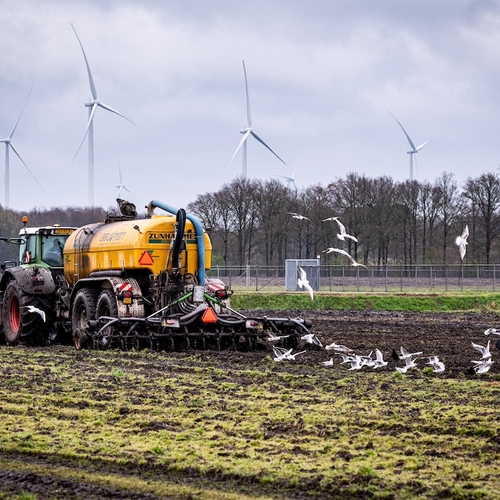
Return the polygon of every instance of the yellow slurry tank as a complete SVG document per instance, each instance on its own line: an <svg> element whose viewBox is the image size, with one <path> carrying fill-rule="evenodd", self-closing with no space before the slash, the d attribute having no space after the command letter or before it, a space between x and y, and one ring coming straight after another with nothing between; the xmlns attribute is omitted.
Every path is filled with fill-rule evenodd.
<svg viewBox="0 0 500 500"><path fill-rule="evenodd" d="M74 231L68 238L64 247L64 274L69 284L74 285L78 280L89 277L90 273L101 271L126 271L132 274L142 273L156 275L164 271L172 272L173 268L178 268L182 275L190 274L195 275L198 270L198 245L196 233L193 222L186 220L183 238L183 248L180 254L180 264L172 262L171 244L175 231L176 217L168 215L154 215L150 218L104 223L89 224ZM212 245L207 234L203 232L205 247L205 269L210 269Z"/></svg>

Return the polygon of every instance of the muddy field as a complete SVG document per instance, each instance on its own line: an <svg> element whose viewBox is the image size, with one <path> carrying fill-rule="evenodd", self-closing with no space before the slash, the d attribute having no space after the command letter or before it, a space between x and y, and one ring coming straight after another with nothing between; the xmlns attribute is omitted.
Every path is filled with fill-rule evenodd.
<svg viewBox="0 0 500 500"><path fill-rule="evenodd" d="M492 313L437 313L329 311L322 313L314 312L306 318L313 320L313 329L324 345L334 342L348 346L358 354L366 355L376 348L380 349L389 363L382 371L388 372L403 364L391 355L403 346L410 351L423 351L422 357L436 355L446 364L446 371L440 375L427 374L428 377L444 379L476 379L495 380L500 370L500 353L497 348L497 335L484 336L486 328L500 326L500 316ZM129 491L101 484L95 484L92 480L56 477L47 471L60 465L48 452L41 454L8 450L0 447L0 499L15 498L28 492L34 495L32 499L53 498L145 498L194 498L193 493L156 494L146 488L141 494L135 487ZM173 475L156 465L138 467L125 462L117 464L110 459L93 461L91 466L75 459L62 460L69 467L87 469L138 479L148 474L176 483L203 481L234 482L237 494L226 498L242 498L253 493L258 476L240 477L234 473L201 472L186 466L190 478L184 477L182 472ZM244 372L254 370L265 362L269 365L270 347L254 352L228 352L205 351L197 354L202 361L228 373L228 382L238 382L243 389L253 382L245 380ZM294 362L280 363L278 368L290 376L302 377L307 374L326 380L335 373L336 380L353 375L333 352L311 348ZM139 353L135 359L138 366L133 368L138 373L144 371L153 384L163 376L166 364L185 359L186 353L161 353L151 358L145 352L144 357ZM84 352L78 353L69 346L50 346L40 349L45 357L52 351L55 357L71 357L71 375L92 380ZM489 373L481 376L470 372L471 360L480 358L479 353L471 347L473 342L485 345L489 339L494 363ZM326 495L317 483L316 487L310 485L304 489L299 485L292 491L276 494L261 485L257 489L261 497L308 498L314 489L316 495ZM126 353L115 351L107 354L106 362L112 359L114 367L132 371L130 360ZM8 385L6 380L19 380L20 388L23 382L21 371L2 363L3 389ZM157 417L146 431L177 431L175 423L164 424ZM297 317L297 311L258 311L260 315ZM118 418L130 416L131 406L119 405ZM108 386L106 380L98 382L109 391L120 377L115 374ZM93 404L81 395L78 403L83 411ZM192 394L184 394L183 399L199 397L200 389L193 385ZM333 368L323 368L320 363L334 356ZM351 498L370 498L370 494L352 493ZM421 370L425 368L425 359L416 362ZM19 348L29 355L37 349ZM420 371L406 377L423 377ZM154 360L154 367L148 368L148 359ZM135 395L135 401L139 402L145 395ZM339 454L338 460L350 460ZM397 494L391 496L390 491L387 498L398 498ZM43 390L34 384L33 391ZM0 355L10 348L2 347ZM46 392L54 391L55 383ZM37 380L31 375L31 385ZM137 388L130 386L130 394ZM295 410L307 410L306 406ZM99 399L102 405L102 393Z"/></svg>

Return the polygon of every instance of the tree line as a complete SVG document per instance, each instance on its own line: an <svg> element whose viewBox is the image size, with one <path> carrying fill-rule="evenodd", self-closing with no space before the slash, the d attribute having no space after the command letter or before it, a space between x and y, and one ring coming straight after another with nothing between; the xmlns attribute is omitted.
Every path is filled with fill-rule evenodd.
<svg viewBox="0 0 500 500"><path fill-rule="evenodd" d="M188 212L198 216L209 232L213 247L212 265L240 266L249 265L282 266L285 259L315 258L320 254L322 264L347 264L345 257L323 251L331 247L343 248L358 261L366 265L458 264L461 260L454 240L468 224L470 234L464 263L490 264L500 260L500 175L487 172L475 178L470 177L459 187L452 173L443 172L434 182L411 180L396 182L388 176L372 178L356 173L350 173L326 186L318 184L295 190L276 179L262 181L239 177L216 191L198 195L186 208ZM59 224L77 227L104 219L108 213L116 213L116 209L75 207L19 212L0 207L0 237L16 236L22 226L22 215L28 215L30 226ZM358 242L350 240L342 242L337 239L338 227L335 221L322 221L336 215ZM17 247L0 241L0 262L17 259ZM311 220L297 220L289 213L299 213Z"/></svg>
<svg viewBox="0 0 500 500"><path fill-rule="evenodd" d="M458 264L461 260L455 241L467 224L470 233L466 255L463 262L488 264L498 260L500 256L498 241L500 234L500 175L493 173L485 173L476 178L470 177L459 187L452 173L443 172L434 182L411 180L396 182L388 176L372 178L356 173L350 173L326 186L314 185L301 189L291 189L278 180L253 180L239 177L215 192L201 194L187 207L190 212L198 216L210 231L213 247L213 263L221 265L283 265L284 259L316 258L320 254L322 264L347 264L345 257L324 251L331 247L343 248L358 261L366 265ZM335 221L322 221L333 216L338 216L350 235L355 236L358 241L347 240L343 242L337 239L338 227ZM289 214L296 212L311 219L298 220Z"/></svg>

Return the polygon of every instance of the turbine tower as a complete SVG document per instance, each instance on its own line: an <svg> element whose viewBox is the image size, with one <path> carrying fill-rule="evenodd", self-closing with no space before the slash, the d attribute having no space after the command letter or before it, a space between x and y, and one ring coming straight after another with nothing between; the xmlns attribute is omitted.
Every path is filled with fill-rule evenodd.
<svg viewBox="0 0 500 500"><path fill-rule="evenodd" d="M259 142L264 146L272 153L282 162L286 164L253 130L251 120L251 116L249 98L248 86L246 70L245 64L243 59L243 66L245 81L246 100L247 110L247 126L239 131L243 136L240 142L229 163L230 164L242 146L242 177L246 179L247 171L247 138L251 135Z"/></svg>
<svg viewBox="0 0 500 500"><path fill-rule="evenodd" d="M32 84L27 98L19 116L10 134L7 138L0 140L0 143L5 143L5 208L8 208L10 201L9 197L10 173L9 154L10 148L23 164L43 191L43 188L15 148L12 143L12 138L29 99L34 84Z"/></svg>
<svg viewBox="0 0 500 500"><path fill-rule="evenodd" d="M393 114L388 111L389 113L396 121L400 126L408 140L411 150L407 151L407 154L409 154L409 166L410 180L413 180L413 156L431 141L429 140L417 147L416 147L406 131L402 125Z"/></svg>
<svg viewBox="0 0 500 500"><path fill-rule="evenodd" d="M93 119L98 106L124 118L133 124L137 125L118 111L105 104L98 99L97 93L87 58L83 46L73 25L71 24L81 48L85 62L87 70L92 98L84 104L89 110L89 118L83 138L73 159L74 161L86 137L88 136L88 173L89 195L89 205L94 207L94 147L93 124Z"/></svg>

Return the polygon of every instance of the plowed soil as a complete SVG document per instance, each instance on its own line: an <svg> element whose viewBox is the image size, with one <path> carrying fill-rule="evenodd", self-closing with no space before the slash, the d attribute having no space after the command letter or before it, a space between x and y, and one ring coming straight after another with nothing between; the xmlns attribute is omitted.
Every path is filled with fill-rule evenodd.
<svg viewBox="0 0 500 500"><path fill-rule="evenodd" d="M497 341L500 337L494 335L484 336L486 328L500 326L500 316L492 313L440 313L329 311L311 313L306 317L313 321L313 330L325 346L333 342L346 345L359 354L366 355L376 348L380 349L389 363L385 370L392 370L404 364L393 356L403 345L409 352L422 351L421 359L417 362L422 370L426 366L424 356L438 355L446 366L446 371L438 376L443 378L468 377L479 377L470 370L471 362L480 358L480 354L472 346L472 342L484 345L490 340L493 360L498 357ZM22 492L36 494L36 498L161 498L149 494L141 496L89 484L79 484L72 480L51 479L30 472L2 470L0 465L0 498L12 498ZM203 359L213 360L219 368L254 367L265 357L272 354L270 346L258 351L244 353L208 351L203 352ZM319 364L333 356L334 362L332 369L339 373L348 373L347 368L333 352L307 346L302 341L298 349L307 349L306 353L297 358L296 364L290 364L290 373L300 364L318 365L319 370L323 369ZM300 314L296 311L258 311L253 314L261 316L286 316L295 317ZM29 455L9 458L0 451L0 460L22 460L25 465L32 461L33 465L39 464L39 458ZM74 348L67 346L50 346L42 349L53 349L55 353ZM489 374L500 372L500 363L494 362ZM115 351L118 366L123 354ZM183 354L167 353L170 360ZM82 377L85 377L86 364L82 363ZM120 473L127 475L126 464ZM131 468L130 475L136 474L137 470Z"/></svg>

